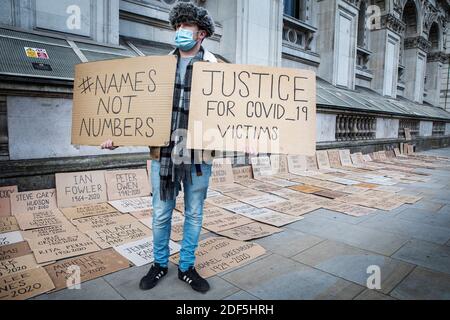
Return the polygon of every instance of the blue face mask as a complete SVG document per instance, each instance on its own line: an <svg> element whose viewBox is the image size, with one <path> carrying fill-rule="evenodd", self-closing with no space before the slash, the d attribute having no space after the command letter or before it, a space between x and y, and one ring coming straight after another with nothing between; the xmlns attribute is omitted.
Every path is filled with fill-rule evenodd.
<svg viewBox="0 0 450 320"><path fill-rule="evenodd" d="M196 45L197 41L193 39L193 35L194 33L192 31L180 28L180 29L176 31L175 40L175 46L181 50L184 51L188 51L190 50Z"/></svg>

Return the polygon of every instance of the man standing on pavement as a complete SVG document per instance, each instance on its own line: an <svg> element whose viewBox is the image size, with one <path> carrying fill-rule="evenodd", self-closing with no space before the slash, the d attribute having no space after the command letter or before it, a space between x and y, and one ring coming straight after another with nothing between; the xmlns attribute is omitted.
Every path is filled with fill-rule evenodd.
<svg viewBox="0 0 450 320"><path fill-rule="evenodd" d="M177 195L183 183L185 209L184 213L185 219L178 271L178 278L187 283L195 290L204 293L208 291L210 287L207 281L198 274L194 267L195 261L195 251L198 245L202 222L204 201L206 197L211 173L211 165L200 161L194 164L194 151L184 149L188 122L193 63L200 61L217 62L216 58L202 46L203 39L214 35L214 23L207 10L188 2L180 2L171 9L169 20L175 32L175 43L176 49L170 53L176 55L178 59L174 92L171 129L171 141L169 146L150 149L152 161L151 172L153 215L153 228L154 262L149 271L141 280L139 286L143 290L150 290L168 273L169 244L172 214L175 207ZM114 149L113 141L109 140L101 144L101 148Z"/></svg>

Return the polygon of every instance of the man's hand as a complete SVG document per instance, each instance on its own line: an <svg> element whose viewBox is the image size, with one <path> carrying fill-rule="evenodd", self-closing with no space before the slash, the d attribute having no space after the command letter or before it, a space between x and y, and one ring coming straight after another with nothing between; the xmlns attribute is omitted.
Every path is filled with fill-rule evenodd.
<svg viewBox="0 0 450 320"><path fill-rule="evenodd" d="M106 141L101 144L101 149L106 149L113 150L119 147L115 146L114 147L113 141L109 139L109 140Z"/></svg>

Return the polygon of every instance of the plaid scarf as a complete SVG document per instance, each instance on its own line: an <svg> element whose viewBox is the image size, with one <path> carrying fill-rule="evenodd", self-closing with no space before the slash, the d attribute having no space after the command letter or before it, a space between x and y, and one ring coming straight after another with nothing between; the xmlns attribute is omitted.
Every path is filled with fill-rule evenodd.
<svg viewBox="0 0 450 320"><path fill-rule="evenodd" d="M169 146L161 148L160 159L160 197L162 201L171 200L175 199L180 189L180 182L186 179L187 183L192 183L191 170L192 154L191 150L185 150L187 134L188 122L193 65L197 61L203 61L204 51L202 47L197 54L192 59L187 67L184 80L184 85L181 79L178 66L177 67L175 85L174 89L171 128L171 138ZM182 161L182 157L190 157L188 164L181 161L173 162L172 154ZM178 56L178 61L181 59L178 48L174 53ZM183 151L191 153L190 155L183 154ZM174 151L175 144L177 147Z"/></svg>

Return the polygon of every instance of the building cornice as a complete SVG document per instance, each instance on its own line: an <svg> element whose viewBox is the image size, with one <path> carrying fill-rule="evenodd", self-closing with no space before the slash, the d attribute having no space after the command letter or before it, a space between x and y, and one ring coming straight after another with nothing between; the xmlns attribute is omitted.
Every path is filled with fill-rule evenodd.
<svg viewBox="0 0 450 320"><path fill-rule="evenodd" d="M413 37L405 38L404 41L404 48L407 49L412 49L417 48L423 50L424 52L428 52L431 46L431 42L426 39L425 37L421 36L416 36L418 37Z"/></svg>

